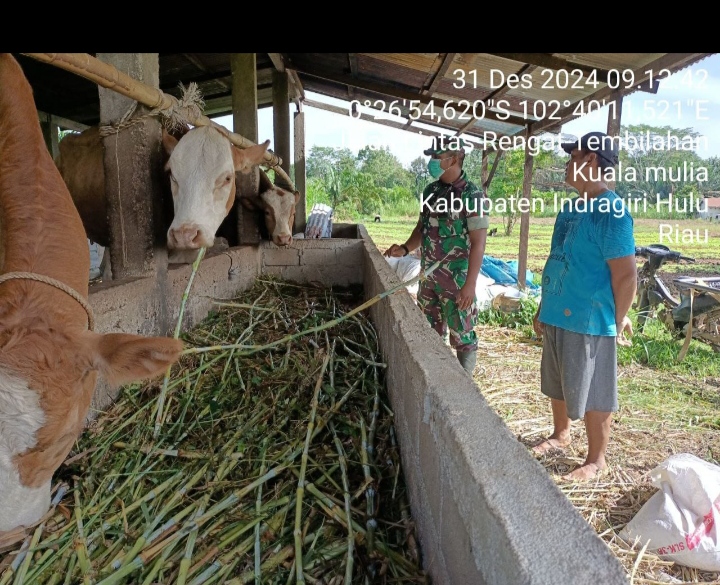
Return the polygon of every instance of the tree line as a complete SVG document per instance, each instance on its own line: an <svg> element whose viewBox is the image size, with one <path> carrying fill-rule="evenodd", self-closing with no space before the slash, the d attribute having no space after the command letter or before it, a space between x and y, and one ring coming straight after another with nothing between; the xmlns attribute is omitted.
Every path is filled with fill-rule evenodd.
<svg viewBox="0 0 720 585"><path fill-rule="evenodd" d="M421 193L431 179L427 171L427 157L418 156L406 168L388 147L363 147L356 156L349 148L313 146L307 158L307 202L309 211L314 203L321 202L334 207L337 216L355 219L380 214L399 216L414 216L418 213ZM720 157L702 158L696 148L678 149L672 147L678 144L702 144L702 136L691 128L679 129L666 126L630 125L621 127L620 135L630 147L620 149L620 163L616 169L616 192L622 197L664 199L671 194L677 198L707 194L713 196L720 195ZM551 201L560 192L569 197L574 194L564 183L565 164L569 156L563 152L542 150L533 158L532 197ZM494 200L518 197L522 194L525 152L520 149L503 152L486 195ZM482 182L482 151L475 149L466 155L464 166L469 178L479 186ZM504 215L505 231L509 234L519 214L508 209ZM492 168L497 153L490 152L486 167Z"/></svg>

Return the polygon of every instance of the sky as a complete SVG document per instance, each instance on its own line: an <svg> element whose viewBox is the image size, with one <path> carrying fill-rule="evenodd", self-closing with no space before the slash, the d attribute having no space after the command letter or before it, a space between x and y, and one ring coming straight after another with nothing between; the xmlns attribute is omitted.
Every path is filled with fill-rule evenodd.
<svg viewBox="0 0 720 585"><path fill-rule="evenodd" d="M643 124L681 128L692 128L707 138L707 146L696 153L703 158L720 156L720 54L715 54L661 81L657 94L637 92L623 98L622 125ZM364 146L388 147L406 168L413 159L423 155L422 151L430 146L432 139L421 135L305 106L306 153L315 145L350 149L355 155ZM564 124L560 132L578 137L587 132L596 130L607 131L607 107ZM258 142L269 138L273 149L272 108L264 108L258 112ZM306 92L307 98L349 108L349 103L312 93ZM232 130L232 115L213 119Z"/></svg>

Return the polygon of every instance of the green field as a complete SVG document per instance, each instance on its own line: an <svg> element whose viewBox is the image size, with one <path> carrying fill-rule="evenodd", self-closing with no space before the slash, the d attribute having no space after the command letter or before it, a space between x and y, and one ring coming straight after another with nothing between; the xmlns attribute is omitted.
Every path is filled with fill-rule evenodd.
<svg viewBox="0 0 720 585"><path fill-rule="evenodd" d="M696 259L696 263L692 266L664 265L663 270L667 272L710 274L720 274L720 223L703 220L677 220L635 219L635 235L636 245L643 246L660 242L660 224L670 225L665 231L672 230L673 241L664 240L664 244L671 248ZM371 216L361 220L378 248L383 251L393 243L404 243L418 219L406 217L383 217L381 222L375 223ZM554 222L554 218L537 218L531 217L528 244L528 269L534 272L541 272L548 254ZM520 226L518 221L510 237L505 236L502 221L491 221L490 228L499 228L496 236L488 238L486 246L486 254L506 261L518 259L520 235ZM695 241L682 243L683 230L690 230ZM675 229L679 229L680 241L675 244ZM704 240L707 232L707 244Z"/></svg>

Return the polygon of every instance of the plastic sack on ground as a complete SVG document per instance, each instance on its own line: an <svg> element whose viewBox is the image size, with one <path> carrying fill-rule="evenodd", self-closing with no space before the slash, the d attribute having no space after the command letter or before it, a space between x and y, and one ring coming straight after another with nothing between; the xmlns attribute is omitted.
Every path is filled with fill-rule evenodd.
<svg viewBox="0 0 720 585"><path fill-rule="evenodd" d="M642 547L649 540L648 549L662 558L683 565L706 571L720 571L720 543L718 535L718 523L720 519L720 467L688 453L672 455L651 472L651 483L660 489L644 505L620 533L620 537L632 544L638 538Z"/></svg>

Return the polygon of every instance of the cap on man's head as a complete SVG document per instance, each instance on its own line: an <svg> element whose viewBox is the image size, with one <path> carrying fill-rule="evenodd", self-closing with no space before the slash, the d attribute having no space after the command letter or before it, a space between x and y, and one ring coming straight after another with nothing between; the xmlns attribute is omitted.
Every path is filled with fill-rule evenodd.
<svg viewBox="0 0 720 585"><path fill-rule="evenodd" d="M614 139L603 132L596 131L590 132L582 136L579 140L572 143L565 143L561 145L564 151L570 154L575 149L586 149L597 154L608 162L613 165L617 165L619 161L618 149Z"/></svg>
<svg viewBox="0 0 720 585"><path fill-rule="evenodd" d="M447 138L443 136L433 138L432 147L423 151L425 155L431 156L435 155L436 156L448 152L458 152L460 151L465 152L465 147L470 145L470 143L456 136Z"/></svg>

